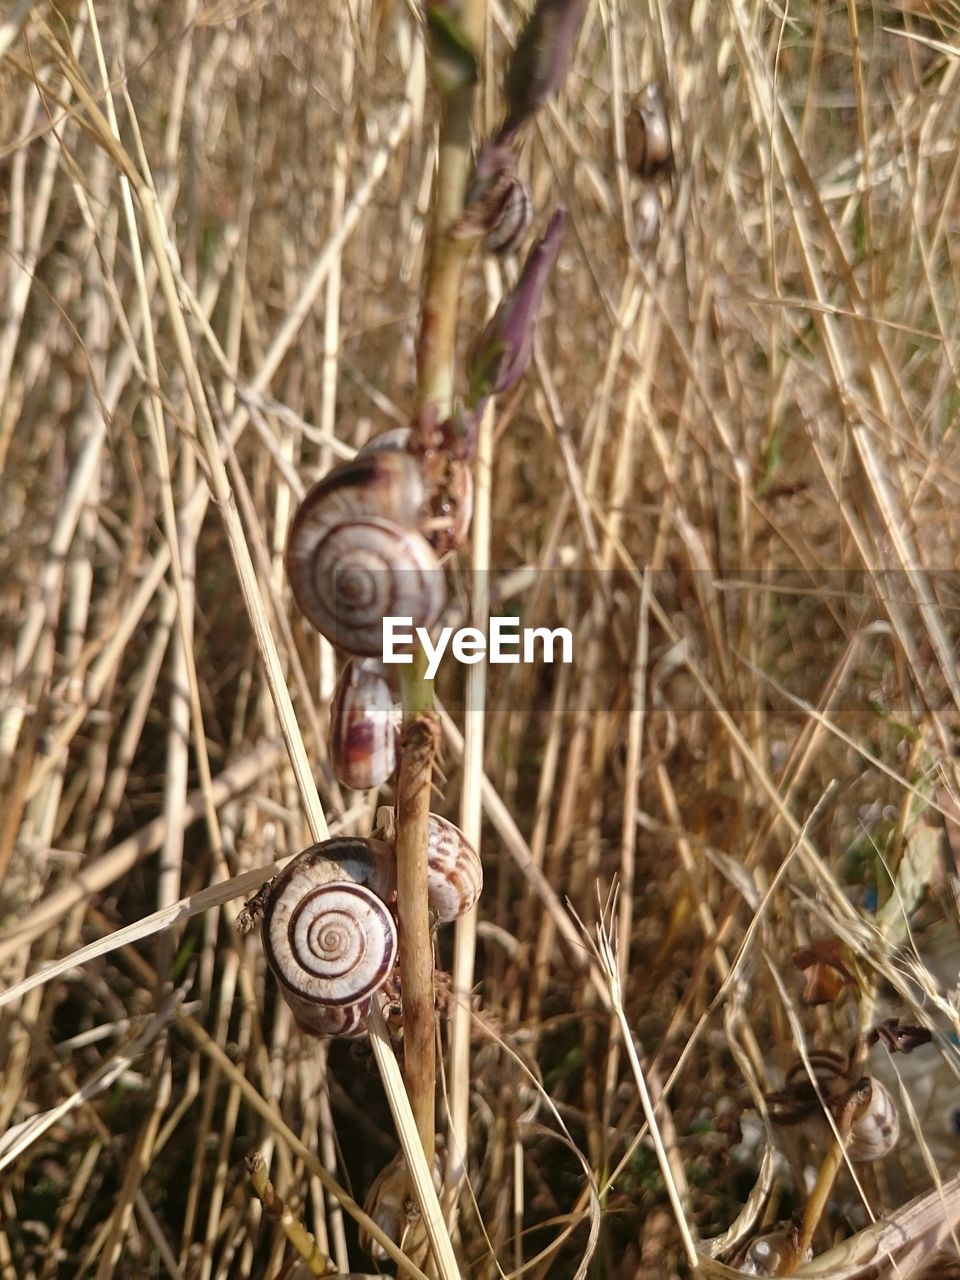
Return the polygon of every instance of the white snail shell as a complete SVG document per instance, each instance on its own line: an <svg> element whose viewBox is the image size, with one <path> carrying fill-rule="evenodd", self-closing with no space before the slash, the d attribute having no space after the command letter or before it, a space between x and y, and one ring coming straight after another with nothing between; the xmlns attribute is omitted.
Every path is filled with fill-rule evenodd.
<svg viewBox="0 0 960 1280"><path fill-rule="evenodd" d="M411 616L414 626L430 627L437 619L445 601L445 583L435 553L417 527L424 498L423 483L416 460L404 451L382 450L359 456L335 469L311 488L295 514L289 534L286 555L287 572L298 607L315 627L334 644L352 655L371 656L382 654L382 625L384 616Z"/></svg>
<svg viewBox="0 0 960 1280"><path fill-rule="evenodd" d="M476 851L463 834L454 824L432 813L429 818L428 853L428 899L430 907L436 914L439 924L452 922L471 909L479 898L483 886L482 864Z"/></svg>
<svg viewBox="0 0 960 1280"><path fill-rule="evenodd" d="M331 709L330 750L332 768L337 779L347 787L358 790L381 786L396 768L399 710L382 665L374 659L350 659L340 675Z"/></svg>
<svg viewBox="0 0 960 1280"><path fill-rule="evenodd" d="M479 898L483 884L482 865L479 855L461 831L452 823L436 814L429 814L427 890L429 907L435 914L437 923L450 923L469 911ZM395 823L393 810L383 805L377 812L377 836L392 844L395 838Z"/></svg>
<svg viewBox="0 0 960 1280"><path fill-rule="evenodd" d="M885 1086L874 1077L870 1076L871 1095L865 1110L853 1123L846 1151L852 1163L881 1159L890 1153L898 1142L900 1131L899 1111L895 1101Z"/></svg>
<svg viewBox="0 0 960 1280"><path fill-rule="evenodd" d="M626 146L627 162L630 168L641 177L649 178L671 161L672 153L669 126L665 105L659 87L653 83L649 83L639 92L626 123Z"/></svg>
<svg viewBox="0 0 960 1280"><path fill-rule="evenodd" d="M748 1276L771 1277L776 1275L780 1266L788 1257L792 1258L795 1254L796 1228L788 1224L779 1224L753 1237L734 1260L740 1274ZM813 1255L809 1248L801 1261L809 1261Z"/></svg>
<svg viewBox="0 0 960 1280"><path fill-rule="evenodd" d="M300 1026L318 1035L358 1035L371 998L391 975L397 956L397 929L385 900L391 892L392 861L389 849L377 841L343 838L318 843L298 855L270 885L263 907L262 938L266 959Z"/></svg>

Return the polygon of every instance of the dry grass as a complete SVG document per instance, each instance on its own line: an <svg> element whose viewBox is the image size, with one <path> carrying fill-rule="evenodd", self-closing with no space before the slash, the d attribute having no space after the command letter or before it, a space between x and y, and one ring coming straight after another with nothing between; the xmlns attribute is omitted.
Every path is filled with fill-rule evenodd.
<svg viewBox="0 0 960 1280"><path fill-rule="evenodd" d="M869 1068L901 1087L902 1141L883 1164L839 1171L813 1244L820 1254L875 1218L883 1229L911 1199L939 1186L939 1223L956 1220L960 1060L957 1051L960 639L960 10L954 2L804 6L611 4L593 4L564 93L540 118L523 158L540 218L562 201L573 216L540 324L536 369L486 424L473 543L450 573L453 598L475 616L521 606L526 625L574 621L575 666L446 671L442 810L481 835L487 882L477 925L438 945L457 982L440 1020L445 1099L469 1172L452 1235L462 1275L651 1280L689 1273L686 1253L729 1228L802 1215L822 1151L748 1113L738 1145L717 1120L774 1088L802 1046L851 1050L866 1027L892 1015L936 1029L936 1043L904 1058L869 1049ZM397 1149L392 1050L303 1041L265 980L261 952L231 927L245 896L322 830L369 831L377 797L345 797L330 777L323 740L334 662L292 613L281 564L287 523L306 482L409 411L435 127L412 10L401 3L172 6L17 5L1 26L0 582L0 966L0 1277L280 1277L293 1254L281 1225L250 1191L245 1156L260 1151L275 1190L343 1270L375 1271L357 1248L356 1205ZM638 188L623 170L619 112L649 77L665 86L677 155L655 251L628 252ZM792 952L825 935L843 938L856 954L862 994L810 1010ZM474 259L461 308L464 347L515 270ZM521 10L490 5L484 125L497 120L497 72ZM911 1260L819 1274L918 1276L931 1249L928 1212ZM615 881L616 949L588 947Z"/></svg>

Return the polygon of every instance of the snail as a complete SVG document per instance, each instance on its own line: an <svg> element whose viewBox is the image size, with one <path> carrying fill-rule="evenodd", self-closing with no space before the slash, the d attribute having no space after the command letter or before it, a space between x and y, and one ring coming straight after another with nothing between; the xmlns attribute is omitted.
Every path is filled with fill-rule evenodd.
<svg viewBox="0 0 960 1280"><path fill-rule="evenodd" d="M396 888L395 855L392 840L392 810L382 808L377 819L389 813L391 821L369 838L339 837L314 844L293 858L280 874L263 886L237 917L238 932L247 933L259 922L265 958L301 1030L316 1036L358 1037L365 1033L365 1019L372 1001L391 979L397 955L397 932L392 909ZM455 825L430 814L428 865L428 902L438 924L452 921L474 906L483 883L479 856Z"/></svg>
<svg viewBox="0 0 960 1280"><path fill-rule="evenodd" d="M382 664L375 659L349 659L344 667L337 685L331 710L330 755L334 774L345 786L358 790L381 786L392 774L396 766L399 712Z"/></svg>
<svg viewBox="0 0 960 1280"><path fill-rule="evenodd" d="M428 827L428 902L438 924L451 923L472 908L480 897L483 882L481 861L476 851L463 834L454 824L436 814L430 813ZM376 837L392 845L395 835L394 813L391 808L383 806L378 809Z"/></svg>
<svg viewBox="0 0 960 1280"><path fill-rule="evenodd" d="M422 1223L420 1213L411 1191L411 1182L405 1158L401 1150L377 1176L370 1188L364 1203L365 1211L389 1238L395 1242L415 1265L422 1266L429 1254L429 1241ZM389 1260L386 1251L361 1227L359 1234L359 1246L378 1263ZM443 1184L441 1152L436 1151L433 1158L433 1178L435 1189L439 1194Z"/></svg>
<svg viewBox="0 0 960 1280"><path fill-rule="evenodd" d="M625 123L627 163L631 170L642 178L650 178L672 161L672 151L667 113L660 89L655 83L647 83L639 93Z"/></svg>
<svg viewBox="0 0 960 1280"><path fill-rule="evenodd" d="M869 1075L853 1082L849 1079L847 1058L831 1051L818 1050L808 1056L821 1095L837 1121L851 1108L853 1116L845 1149L850 1160L855 1163L881 1159L890 1153L898 1141L900 1129L898 1108L891 1094L880 1081ZM782 1124L802 1124L808 1137L819 1146L825 1144L832 1135L823 1113L821 1104L802 1060L797 1059L788 1067L784 1090L766 1096L772 1118Z"/></svg>
<svg viewBox="0 0 960 1280"><path fill-rule="evenodd" d="M486 234L486 247L492 252L502 256L517 250L533 221L533 206L529 189L517 175L511 173L504 182Z"/></svg>
<svg viewBox="0 0 960 1280"><path fill-rule="evenodd" d="M483 236L487 250L500 255L515 251L533 220L532 199L528 188L517 172L516 139L509 134L487 140L480 149L465 194L463 214L451 230L452 238L471 238Z"/></svg>
<svg viewBox="0 0 960 1280"><path fill-rule="evenodd" d="M301 1029L313 1035L351 1037L364 1034L364 1021L371 999L390 977L397 955L397 930L387 901L391 894L394 876L392 850L379 841L337 837L314 845L297 855L276 878L263 887L247 907L237 926L244 932L260 917L262 941L267 962Z"/></svg>
<svg viewBox="0 0 960 1280"><path fill-rule="evenodd" d="M332 471L310 489L293 518L286 551L287 572L298 607L322 635L346 652L363 657L382 654L382 623L385 616L411 617L413 627L433 625L445 602L445 582L435 552L417 526L426 494L417 461L403 450L381 450L362 455Z"/></svg>
<svg viewBox="0 0 960 1280"><path fill-rule="evenodd" d="M440 564L444 563L456 548L465 541L469 531L473 505L473 481L471 469L465 462L452 456L452 449L448 449L448 455L445 461L445 474L427 508L421 508L418 524L418 528L433 548ZM372 454L406 452L409 448L412 433L410 427L397 427L384 432L368 441L358 453L357 459L368 457Z"/></svg>
<svg viewBox="0 0 960 1280"><path fill-rule="evenodd" d="M635 239L639 247L654 245L659 238L662 208L659 192L655 186L649 183L644 183L634 206Z"/></svg>
<svg viewBox="0 0 960 1280"><path fill-rule="evenodd" d="M779 1223L753 1236L731 1261L739 1268L740 1274L748 1276L771 1277L780 1274L781 1267L786 1264L794 1265L796 1261L806 1262L812 1259L812 1250L807 1248L802 1259L797 1260L798 1232L792 1223Z"/></svg>

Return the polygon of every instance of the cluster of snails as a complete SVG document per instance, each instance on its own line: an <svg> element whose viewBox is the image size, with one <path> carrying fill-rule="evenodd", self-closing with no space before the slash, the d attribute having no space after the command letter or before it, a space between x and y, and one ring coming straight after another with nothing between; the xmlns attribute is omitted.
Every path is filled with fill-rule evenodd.
<svg viewBox="0 0 960 1280"><path fill-rule="evenodd" d="M447 599L442 562L466 538L472 509L472 474L464 459L449 458L439 491L428 498L421 465L409 448L411 431L404 427L376 437L351 461L334 469L309 489L292 522L286 550L287 573L297 606L314 627L341 651L351 655L340 676L331 711L331 760L335 775L346 786L359 790L382 785L393 773L396 763L399 708L381 663L383 617L410 617L412 628L433 626Z"/></svg>
<svg viewBox="0 0 960 1280"><path fill-rule="evenodd" d="M282 994L302 1030L315 1036L351 1038L363 1035L371 1002L387 988L394 974L398 946L395 916L396 869L392 832L386 824L368 838L340 837L320 842L301 852L247 904L238 925L245 932L259 922L265 956ZM433 813L429 820L428 871L428 901L435 924L452 922L476 904L482 887L482 871L479 856L457 827Z"/></svg>
<svg viewBox="0 0 960 1280"><path fill-rule="evenodd" d="M656 83L651 82L644 86L634 100L625 122L625 143L627 166L642 181L635 209L638 243L644 245L654 243L659 233L661 202L659 191L653 180L668 170L673 158L668 118L662 92Z"/></svg>
<svg viewBox="0 0 960 1280"><path fill-rule="evenodd" d="M410 451L411 430L401 429L378 436L351 461L335 468L310 489L294 516L287 542L286 567L294 598L309 623L348 656L332 703L330 757L336 777L357 791L383 785L397 767L400 710L380 660L384 616L409 616L413 627L431 628L446 602L443 561L466 535L471 512L472 480L465 458L448 457L439 482L428 490L421 461ZM396 865L392 826L383 818L370 838L335 838L306 848L248 904L239 926L246 931L259 919L266 960L301 1029L316 1036L357 1037L365 1033L365 1020L374 999L386 995L394 979L398 945L395 917ZM429 816L428 901L435 924L453 921L473 906L483 885L479 856L459 830L443 818Z"/></svg>

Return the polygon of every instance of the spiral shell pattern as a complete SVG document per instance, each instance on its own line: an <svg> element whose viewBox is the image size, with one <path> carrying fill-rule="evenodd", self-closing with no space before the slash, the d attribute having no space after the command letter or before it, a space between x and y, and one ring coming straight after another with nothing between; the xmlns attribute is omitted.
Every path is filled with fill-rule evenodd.
<svg viewBox="0 0 960 1280"><path fill-rule="evenodd" d="M439 923L449 923L466 913L479 899L483 882L481 861L476 851L456 825L432 813L429 818L428 853L428 899L430 907L436 914Z"/></svg>
<svg viewBox="0 0 960 1280"><path fill-rule="evenodd" d="M378 841L341 838L315 844L296 857L272 883L263 909L262 938L267 961L300 1025L316 1034L346 1036L360 1034L371 996L383 985L393 969L398 952L395 922L384 900L392 890L393 869L389 848Z"/></svg>
<svg viewBox="0 0 960 1280"><path fill-rule="evenodd" d="M346 786L358 790L380 786L390 777L396 766L399 710L381 664L372 659L351 659L345 666L338 683L331 711L330 748L333 771L338 780Z"/></svg>
<svg viewBox="0 0 960 1280"><path fill-rule="evenodd" d="M312 487L299 508L291 525L286 554L287 573L298 607L321 634L346 652L367 657L382 654L382 624L385 616L411 617L413 627L433 625L445 602L445 580L431 546L417 528L424 497L423 482L416 462L410 454L388 449L364 454L336 469Z"/></svg>

